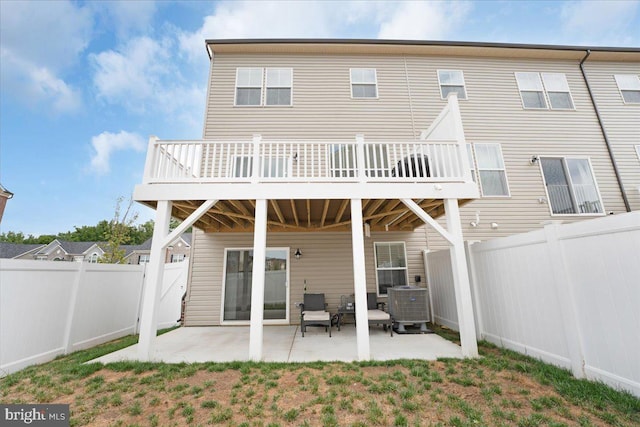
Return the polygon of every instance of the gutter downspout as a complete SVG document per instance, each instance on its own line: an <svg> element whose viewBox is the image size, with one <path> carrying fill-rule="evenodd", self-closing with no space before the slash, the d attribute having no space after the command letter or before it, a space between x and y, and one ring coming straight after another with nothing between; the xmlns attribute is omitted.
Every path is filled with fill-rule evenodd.
<svg viewBox="0 0 640 427"><path fill-rule="evenodd" d="M621 193L624 204L627 212L631 212L631 209L627 195L623 185L617 164L615 160L611 145L603 122L590 85L583 66L584 62L587 60L591 53L591 49L587 49L585 57L580 61L579 66L584 80L586 84L589 95L596 114L597 118L613 167L614 171Z"/></svg>

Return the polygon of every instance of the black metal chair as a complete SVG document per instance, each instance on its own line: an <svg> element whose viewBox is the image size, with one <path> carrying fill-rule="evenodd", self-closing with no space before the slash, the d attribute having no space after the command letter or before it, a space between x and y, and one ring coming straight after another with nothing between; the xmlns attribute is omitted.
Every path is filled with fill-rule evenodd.
<svg viewBox="0 0 640 427"><path fill-rule="evenodd" d="M325 331L329 331L329 335L331 338L331 316L330 312L326 311L327 303L325 303L325 294L304 294L303 298L303 302L300 306L301 313L300 318L302 337L304 336L307 326L325 326Z"/></svg>
<svg viewBox="0 0 640 427"><path fill-rule="evenodd" d="M384 311L385 302L378 302L376 292L372 293L367 293L367 308L368 322L369 326L382 324L385 331L389 328L391 336L393 336L393 320L389 313Z"/></svg>

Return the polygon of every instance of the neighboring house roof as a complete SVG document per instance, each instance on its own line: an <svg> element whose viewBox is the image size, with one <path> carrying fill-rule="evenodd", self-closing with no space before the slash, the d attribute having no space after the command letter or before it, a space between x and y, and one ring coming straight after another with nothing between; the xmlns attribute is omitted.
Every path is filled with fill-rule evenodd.
<svg viewBox="0 0 640 427"><path fill-rule="evenodd" d="M134 253L146 252L150 252L152 243L152 239L151 238L139 245L124 245L120 246L125 250L125 258L127 258ZM186 246L190 247L192 239L192 233L185 233L172 242L172 245L175 245L180 239L184 242Z"/></svg>
<svg viewBox="0 0 640 427"><path fill-rule="evenodd" d="M61 249L67 255L84 255L93 250L97 250L100 252L104 252L100 247L99 242L80 242L64 241L56 239L50 243L40 250L39 249L38 254L43 254L50 255L54 250Z"/></svg>
<svg viewBox="0 0 640 427"><path fill-rule="evenodd" d="M121 245L121 248L125 250L125 258L128 257L135 252L141 252L141 251L145 252L150 251L151 247L151 243L152 239L147 240L141 244L137 245Z"/></svg>
<svg viewBox="0 0 640 427"><path fill-rule="evenodd" d="M0 258L10 259L19 257L27 254L30 252L34 252L46 245L40 244L24 244L4 242L0 242Z"/></svg>

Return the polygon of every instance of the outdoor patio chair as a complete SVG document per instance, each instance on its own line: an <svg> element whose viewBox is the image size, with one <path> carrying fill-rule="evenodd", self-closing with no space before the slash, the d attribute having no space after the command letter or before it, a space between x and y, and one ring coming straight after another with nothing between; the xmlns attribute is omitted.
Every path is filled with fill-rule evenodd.
<svg viewBox="0 0 640 427"><path fill-rule="evenodd" d="M390 314L384 311L385 302L377 302L377 297L375 291L374 293L367 293L367 300L368 320L369 326L373 325L382 324L385 331L389 328L391 336L393 336L393 320L390 315Z"/></svg>
<svg viewBox="0 0 640 427"><path fill-rule="evenodd" d="M331 337L331 314L326 309L327 305L325 302L325 294L304 294L304 302L300 304L301 314L300 321L302 336L303 338L307 327L308 326L325 326L325 331L329 331L329 337Z"/></svg>

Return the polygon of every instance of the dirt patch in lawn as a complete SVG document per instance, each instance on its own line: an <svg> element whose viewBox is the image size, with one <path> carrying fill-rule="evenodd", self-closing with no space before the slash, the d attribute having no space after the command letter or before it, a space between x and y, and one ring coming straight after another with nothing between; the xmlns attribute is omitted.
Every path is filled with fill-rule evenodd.
<svg viewBox="0 0 640 427"><path fill-rule="evenodd" d="M568 377L566 372L518 355L490 347L482 348L484 357L478 359L429 361L402 361L382 363L255 364L251 363L178 365L125 363L90 367L62 359L0 380L1 400L7 403L66 403L70 405L73 426L186 426L209 425L238 426L416 426L444 425L591 426L640 426L640 401L596 384L585 396L558 385L574 380L576 390L585 385Z"/></svg>

